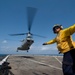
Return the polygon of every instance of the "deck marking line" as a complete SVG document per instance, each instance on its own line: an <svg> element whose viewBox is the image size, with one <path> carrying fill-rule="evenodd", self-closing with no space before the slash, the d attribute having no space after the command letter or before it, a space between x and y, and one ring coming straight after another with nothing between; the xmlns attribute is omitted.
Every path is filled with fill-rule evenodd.
<svg viewBox="0 0 75 75"><path fill-rule="evenodd" d="M10 55L6 56L1 62L0 60L0 65L1 65L6 61L7 61L8 58L9 56Z"/></svg>
<svg viewBox="0 0 75 75"><path fill-rule="evenodd" d="M57 57L53 56L61 65L62 63Z"/></svg>
<svg viewBox="0 0 75 75"><path fill-rule="evenodd" d="M62 70L61 68L57 67L44 63L37 61L30 59L29 60L34 62L37 63L49 66L50 67L57 69Z"/></svg>

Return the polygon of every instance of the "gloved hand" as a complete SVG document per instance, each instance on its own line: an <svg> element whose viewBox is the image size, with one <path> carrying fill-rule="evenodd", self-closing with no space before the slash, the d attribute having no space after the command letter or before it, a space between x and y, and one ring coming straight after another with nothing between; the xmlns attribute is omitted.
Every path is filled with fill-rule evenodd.
<svg viewBox="0 0 75 75"><path fill-rule="evenodd" d="M47 45L47 43L43 43L43 45Z"/></svg>

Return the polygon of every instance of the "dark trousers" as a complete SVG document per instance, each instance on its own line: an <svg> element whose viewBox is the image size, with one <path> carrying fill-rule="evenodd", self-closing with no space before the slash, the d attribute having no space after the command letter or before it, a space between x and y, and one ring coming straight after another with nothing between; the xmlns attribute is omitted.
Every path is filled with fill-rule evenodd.
<svg viewBox="0 0 75 75"><path fill-rule="evenodd" d="M63 74L66 75L75 75L75 49L73 49L69 51L65 53L64 52L63 59L62 67L63 69Z"/></svg>

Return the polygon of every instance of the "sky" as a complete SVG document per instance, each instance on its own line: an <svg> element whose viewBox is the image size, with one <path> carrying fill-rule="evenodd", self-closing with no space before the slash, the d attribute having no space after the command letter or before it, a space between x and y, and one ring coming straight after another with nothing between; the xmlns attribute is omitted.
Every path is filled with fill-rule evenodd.
<svg viewBox="0 0 75 75"><path fill-rule="evenodd" d="M56 24L62 24L64 28L66 28L74 24L75 22L75 0L0 0L0 54L58 54L58 49L56 48L56 44L49 45L45 46L42 45L43 43L48 41L54 38L55 38L56 35L53 33L52 29L55 23ZM44 36L48 38L44 38L33 36L34 42L30 48L29 52L28 53L25 51L19 51L18 53L16 52L17 48L17 47L21 46L22 42L19 42L27 37L25 36L27 35L19 36L9 36L8 34L24 33L28 32L27 19L27 13L26 8L28 7L32 7L37 8L37 12L34 18L32 25L31 33ZM75 34L73 34L73 40L75 40Z"/></svg>

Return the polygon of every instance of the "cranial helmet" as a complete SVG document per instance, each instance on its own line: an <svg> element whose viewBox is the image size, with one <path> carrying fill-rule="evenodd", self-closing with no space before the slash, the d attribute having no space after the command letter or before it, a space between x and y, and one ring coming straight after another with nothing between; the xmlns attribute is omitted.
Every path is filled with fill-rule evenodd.
<svg viewBox="0 0 75 75"><path fill-rule="evenodd" d="M53 32L56 33L55 30L58 28L63 29L63 26L60 24L55 24L53 27Z"/></svg>

